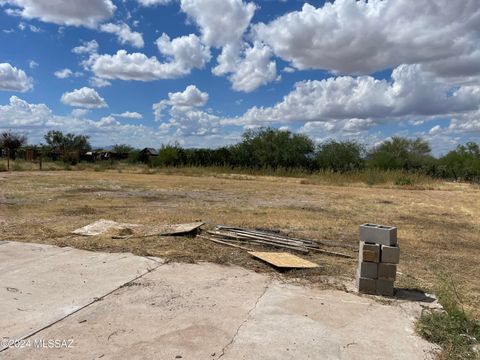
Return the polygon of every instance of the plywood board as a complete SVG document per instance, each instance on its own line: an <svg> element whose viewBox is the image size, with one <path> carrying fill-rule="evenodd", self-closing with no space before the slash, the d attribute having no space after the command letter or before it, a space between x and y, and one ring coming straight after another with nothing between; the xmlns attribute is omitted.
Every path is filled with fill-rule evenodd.
<svg viewBox="0 0 480 360"><path fill-rule="evenodd" d="M174 224L169 224L150 226L146 226L136 231L134 229L134 233L140 236L155 236L157 235L162 236L184 234L192 232L197 229L205 223L202 222L192 222L194 223Z"/></svg>
<svg viewBox="0 0 480 360"><path fill-rule="evenodd" d="M281 252L248 252L253 256L262 260L276 267L281 268L315 268L319 267L319 265L289 253Z"/></svg>
<svg viewBox="0 0 480 360"><path fill-rule="evenodd" d="M95 236L103 234L112 230L123 230L128 229L132 232L127 236L117 236L114 238L144 237L155 236L176 235L190 233L204 224L203 222L199 222L180 224L145 225L123 223L119 223L114 221L102 219L71 232L74 234L86 236Z"/></svg>

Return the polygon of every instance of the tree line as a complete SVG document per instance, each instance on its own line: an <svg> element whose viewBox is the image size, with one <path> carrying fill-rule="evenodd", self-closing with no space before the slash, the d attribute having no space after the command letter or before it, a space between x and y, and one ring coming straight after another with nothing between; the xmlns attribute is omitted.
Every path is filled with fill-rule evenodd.
<svg viewBox="0 0 480 360"><path fill-rule="evenodd" d="M438 158L433 156L429 143L421 138L411 139L400 137L393 137L372 148L368 149L366 145L354 140L330 140L317 145L308 136L271 128L263 128L254 130L247 130L239 143L214 149L202 148L183 148L178 143L161 146L157 153L151 154L124 144L117 144L109 151L114 154L121 154L131 162L142 162L154 167L182 167L186 166L207 167L221 167L259 169L299 169L310 172L321 170L340 172L360 171L366 169L395 170L403 170L407 172L417 172L440 178L480 182L480 146L474 142L458 145L455 149ZM71 151L84 154L92 150L88 136L71 134L58 131L50 131L44 136L45 144L36 147L47 156L60 155L64 161L71 161ZM3 132L0 137L0 147L9 149L10 155L27 144L27 137L10 132Z"/></svg>

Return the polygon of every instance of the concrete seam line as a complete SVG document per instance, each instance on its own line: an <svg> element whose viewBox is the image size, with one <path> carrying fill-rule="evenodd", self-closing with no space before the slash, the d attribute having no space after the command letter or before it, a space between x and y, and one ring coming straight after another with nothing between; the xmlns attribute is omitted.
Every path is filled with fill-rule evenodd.
<svg viewBox="0 0 480 360"><path fill-rule="evenodd" d="M217 360L221 359L225 354L228 348L232 345L240 330L250 319L253 312L256 308L258 304L263 297L265 295L273 280L269 280L266 284L262 292L256 300L254 305L248 312L247 316L238 327L230 341L223 347L221 352Z"/></svg>
<svg viewBox="0 0 480 360"><path fill-rule="evenodd" d="M138 276L133 279L126 282L116 288L105 294L99 297L95 297L93 301L90 302L70 313L41 328L34 331L22 337L14 340L19 341L27 339L37 334L42 331L47 329L69 317L77 313L95 303L105 299L105 298L126 285L131 283L137 280L154 271L160 267L165 264L160 264L152 268L147 268L145 273ZM13 346L8 346L0 349L0 353L6 351Z"/></svg>

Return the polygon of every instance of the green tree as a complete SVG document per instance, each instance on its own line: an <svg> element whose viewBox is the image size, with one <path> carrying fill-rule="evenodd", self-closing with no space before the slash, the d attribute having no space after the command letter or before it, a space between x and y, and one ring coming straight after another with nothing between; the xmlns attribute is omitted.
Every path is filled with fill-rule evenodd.
<svg viewBox="0 0 480 360"><path fill-rule="evenodd" d="M445 172L444 177L452 177L456 179L463 179L467 181L473 181L480 182L480 147L477 143L469 142L464 145L458 145L456 149L451 151L441 158L439 162Z"/></svg>
<svg viewBox="0 0 480 360"><path fill-rule="evenodd" d="M353 141L339 141L331 140L318 146L315 160L318 167L322 169L329 169L335 171L343 172L360 169L364 167L364 163L365 147L357 142Z"/></svg>
<svg viewBox="0 0 480 360"><path fill-rule="evenodd" d="M113 152L117 154L129 154L135 150L132 146L125 144L115 144L112 148L112 152Z"/></svg>
<svg viewBox="0 0 480 360"><path fill-rule="evenodd" d="M15 151L26 144L27 142L27 137L23 135L16 133L14 133L9 130L9 131L2 132L0 136L0 147L4 148L9 150L10 158L14 159L15 157Z"/></svg>
<svg viewBox="0 0 480 360"><path fill-rule="evenodd" d="M185 164L185 150L181 148L179 144L175 143L174 145L162 145L157 156L152 159L152 165L162 167L173 167L180 166Z"/></svg>
<svg viewBox="0 0 480 360"><path fill-rule="evenodd" d="M79 151L80 153L84 153L91 150L91 146L89 142L89 137L84 135L77 135L70 133L64 134L60 131L50 130L44 137L47 144L52 151L58 152L63 154L67 151Z"/></svg>
<svg viewBox="0 0 480 360"><path fill-rule="evenodd" d="M394 137L390 140L387 140L371 150L368 155L368 163L370 167L384 169L384 170L393 169L413 170L426 169L431 166L435 159L431 155L431 149L429 144L424 139L418 138L414 140L400 137Z"/></svg>
<svg viewBox="0 0 480 360"><path fill-rule="evenodd" d="M309 167L311 164L311 157L314 151L314 142L306 136L301 134L293 134L292 132L270 128L262 128L257 130L248 130L243 135L243 141L239 144L231 148L234 157L240 166L254 167L258 168L265 167L269 167L275 169L280 167L287 168L294 168Z"/></svg>

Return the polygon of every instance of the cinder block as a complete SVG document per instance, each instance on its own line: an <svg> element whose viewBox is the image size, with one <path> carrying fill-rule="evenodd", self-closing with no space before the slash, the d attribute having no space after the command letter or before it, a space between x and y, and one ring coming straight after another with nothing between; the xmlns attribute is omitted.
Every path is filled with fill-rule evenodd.
<svg viewBox="0 0 480 360"><path fill-rule="evenodd" d="M358 272L358 276L364 278L376 279L378 276L378 263L368 262L359 262Z"/></svg>
<svg viewBox="0 0 480 360"><path fill-rule="evenodd" d="M357 275L357 287L359 292L369 294L376 294L377 292L377 283L376 285L377 280L373 279L358 277Z"/></svg>
<svg viewBox="0 0 480 360"><path fill-rule="evenodd" d="M381 245L381 262L384 263L388 263L397 264L399 263L400 255L400 248L397 246L393 246Z"/></svg>
<svg viewBox="0 0 480 360"><path fill-rule="evenodd" d="M389 280L385 280L379 279L380 280L376 280L376 294L378 295L389 296L393 296L394 294L394 282Z"/></svg>
<svg viewBox="0 0 480 360"><path fill-rule="evenodd" d="M390 245L388 246L396 245L397 241L397 228L395 227L383 225L373 224L364 224L360 226L360 240L365 242L378 244L383 245Z"/></svg>
<svg viewBox="0 0 480 360"><path fill-rule="evenodd" d="M362 261L367 262L373 262L378 263L380 260L380 245L371 243L366 243L362 241L361 240L359 247L359 261L362 262Z"/></svg>
<svg viewBox="0 0 480 360"><path fill-rule="evenodd" d="M397 267L395 264L383 263L379 263L378 266L378 279L394 281L396 280L396 271Z"/></svg>

